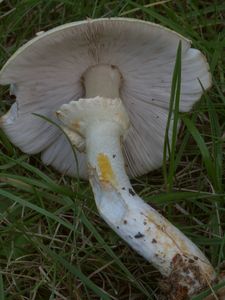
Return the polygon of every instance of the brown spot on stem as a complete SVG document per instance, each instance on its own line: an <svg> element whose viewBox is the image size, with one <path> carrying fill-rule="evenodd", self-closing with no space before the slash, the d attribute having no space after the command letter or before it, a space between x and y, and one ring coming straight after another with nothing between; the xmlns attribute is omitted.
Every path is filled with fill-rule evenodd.
<svg viewBox="0 0 225 300"><path fill-rule="evenodd" d="M144 236L144 234L143 234L139 232L133 237L137 239L145 237Z"/></svg>
<svg viewBox="0 0 225 300"><path fill-rule="evenodd" d="M152 241L152 243L157 243L157 240L153 238Z"/></svg>
<svg viewBox="0 0 225 300"><path fill-rule="evenodd" d="M77 131L80 129L80 125L79 122L73 122L75 123L71 123L71 125L70 125L72 130Z"/></svg>
<svg viewBox="0 0 225 300"><path fill-rule="evenodd" d="M12 94L8 96L10 97L9 98L12 100L16 100L16 96Z"/></svg>
<svg viewBox="0 0 225 300"><path fill-rule="evenodd" d="M135 193L132 188L129 188L129 195L130 193L133 197L135 194Z"/></svg>

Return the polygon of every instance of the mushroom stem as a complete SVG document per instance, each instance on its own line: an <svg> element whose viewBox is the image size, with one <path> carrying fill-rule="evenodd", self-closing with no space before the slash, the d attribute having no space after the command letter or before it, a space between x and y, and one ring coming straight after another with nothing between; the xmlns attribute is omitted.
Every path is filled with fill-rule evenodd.
<svg viewBox="0 0 225 300"><path fill-rule="evenodd" d="M70 132L70 136L75 132L85 139L90 181L99 213L109 226L136 251L150 262L165 276L171 290L171 299L185 299L189 296L194 294L206 286L213 281L215 277L215 273L213 268L205 256L194 243L190 241L187 237L154 209L143 201L134 191L125 170L125 166L121 148L122 144L122 140L129 126L129 119L121 100L117 98L98 97L74 101L63 105L58 113L59 117L67 127Z"/></svg>

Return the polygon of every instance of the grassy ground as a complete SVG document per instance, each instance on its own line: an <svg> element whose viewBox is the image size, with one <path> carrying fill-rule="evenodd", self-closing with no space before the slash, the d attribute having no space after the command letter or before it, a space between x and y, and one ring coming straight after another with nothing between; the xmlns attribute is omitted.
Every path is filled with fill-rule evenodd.
<svg viewBox="0 0 225 300"><path fill-rule="evenodd" d="M0 136L0 299L14 300L77 299L158 299L160 274L148 263L133 251L109 229L107 225L100 219L94 203L91 190L87 183L59 175L52 169L41 164L39 155L31 157L15 149L1 131ZM0 4L0 67L10 57L19 46L34 36L36 32L49 29L66 22L90 18L117 16L135 17L159 23L179 32L192 40L194 47L198 48L207 56L213 76L213 87L194 108L192 113L184 116L174 157L163 168L133 182L134 188L147 202L151 203L174 223L204 251L218 271L222 268L225 257L225 224L224 171L222 162L224 158L225 107L224 56L224 22L225 4L218 0L210 1L132 1L126 0L116 1L98 0L94 1L72 0L55 1L33 0L2 0ZM8 87L0 87L0 114L5 113L14 100L9 97ZM170 175L168 188L165 184L165 168ZM195 299L204 299L203 295Z"/></svg>

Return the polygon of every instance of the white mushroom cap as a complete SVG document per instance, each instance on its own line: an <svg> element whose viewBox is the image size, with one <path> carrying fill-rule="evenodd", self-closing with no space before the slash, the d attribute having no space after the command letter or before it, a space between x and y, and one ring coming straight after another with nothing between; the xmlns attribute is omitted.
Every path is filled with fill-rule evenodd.
<svg viewBox="0 0 225 300"><path fill-rule="evenodd" d="M0 84L12 84L17 102L1 120L2 127L13 143L17 145L24 152L33 154L41 152L44 163L50 164L61 172L75 176L77 170L71 147L57 127L31 114L36 113L44 115L58 123L55 113L62 104L85 97L85 93L82 83L82 76L87 69L98 64L116 65L122 76L120 95L131 121L131 126L124 142L124 148L125 160L128 166L128 175L133 176L141 175L161 165L163 156L163 145L168 113L172 76L178 44L182 41L182 81L180 111L189 111L202 94L202 88L199 79L205 90L211 85L211 78L206 60L200 51L191 48L191 42L177 33L153 23L132 19L118 18L81 21L63 25L38 36L21 47L7 62L0 73ZM79 176L87 178L87 170L85 153L76 152L79 163Z"/></svg>

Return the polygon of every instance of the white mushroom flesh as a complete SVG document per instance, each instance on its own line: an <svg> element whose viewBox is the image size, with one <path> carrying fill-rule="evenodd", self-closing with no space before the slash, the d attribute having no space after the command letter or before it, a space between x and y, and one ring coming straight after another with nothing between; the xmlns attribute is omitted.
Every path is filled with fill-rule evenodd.
<svg viewBox="0 0 225 300"><path fill-rule="evenodd" d="M180 231L154 209L143 201L134 191L125 170L125 164L122 151L124 137L131 126L128 115L120 97L120 86L122 81L120 73L115 67L100 65L91 68L86 71L83 79L87 98L81 99L63 105L57 113L58 117L68 129L71 140L76 143L78 134L85 142L85 150L87 155L89 178L94 194L97 207L102 217L112 229L134 249L151 263L165 276L169 278L176 290L182 289L190 296L214 280L215 274L213 268L203 253ZM73 131L75 138L72 137Z"/></svg>

